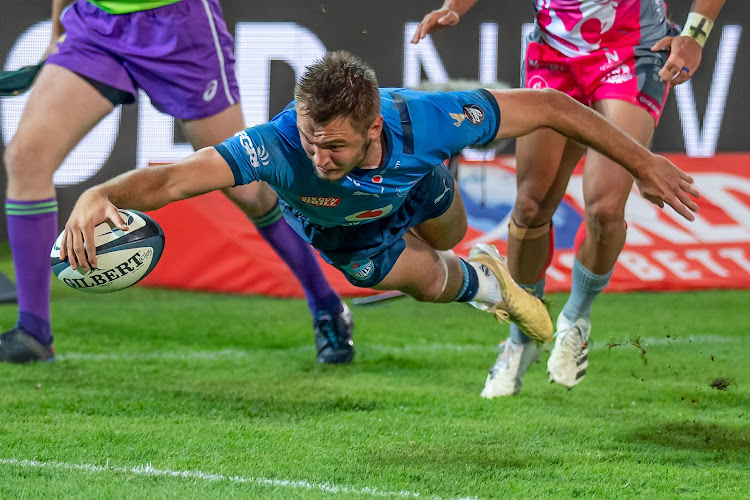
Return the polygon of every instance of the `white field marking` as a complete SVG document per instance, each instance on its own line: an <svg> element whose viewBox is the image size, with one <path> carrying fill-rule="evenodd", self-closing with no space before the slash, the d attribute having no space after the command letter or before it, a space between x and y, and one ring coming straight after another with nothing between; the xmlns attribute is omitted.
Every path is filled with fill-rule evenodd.
<svg viewBox="0 0 750 500"><path fill-rule="evenodd" d="M279 349L260 348L212 350L190 350L135 352L117 352L103 353L69 352L63 355L56 356L56 360L65 361L187 361L237 359L244 359L253 356L262 351L295 352L308 352L313 350L312 346L298 346L289 348ZM448 351L486 352L494 347L483 344L467 344L463 345L444 343L422 343L416 340L415 343L403 346L391 346L372 344L361 345L361 350L383 353L400 354ZM705 344L731 344L744 342L744 338L736 337L727 337L710 335L676 336L672 338L642 337L640 341L642 346ZM629 345L633 339L600 339L593 338L591 350L601 350L608 349L610 343L621 345Z"/></svg>
<svg viewBox="0 0 750 500"><path fill-rule="evenodd" d="M328 483L312 483L302 480L291 480L254 477L233 476L216 473L211 473L193 470L181 470L159 469L149 464L132 467L107 465L84 464L78 464L56 461L41 461L11 458L7 459L0 458L0 465L6 465L30 468L78 471L93 473L111 472L143 476L171 477L192 479L215 482L223 481L231 483L247 484L295 489L314 490L337 494L361 494L379 497L414 498L428 498L436 500L443 500L439 497L424 496L417 492L405 491L388 491L375 487L363 487L339 486ZM455 500L472 500L478 497L463 497Z"/></svg>

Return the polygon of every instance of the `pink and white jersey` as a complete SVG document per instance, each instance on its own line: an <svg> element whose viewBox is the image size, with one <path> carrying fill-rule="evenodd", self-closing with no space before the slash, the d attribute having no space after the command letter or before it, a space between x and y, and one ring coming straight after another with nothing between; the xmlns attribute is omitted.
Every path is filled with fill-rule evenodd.
<svg viewBox="0 0 750 500"><path fill-rule="evenodd" d="M614 47L650 45L666 35L670 26L666 18L666 6L663 0L534 0L536 19L536 29L532 38L546 43L566 56L571 57L588 54L601 49Z"/></svg>

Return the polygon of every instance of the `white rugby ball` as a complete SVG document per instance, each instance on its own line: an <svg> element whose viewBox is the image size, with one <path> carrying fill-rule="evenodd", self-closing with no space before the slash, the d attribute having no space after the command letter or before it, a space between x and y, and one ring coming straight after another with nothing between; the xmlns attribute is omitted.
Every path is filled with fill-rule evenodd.
<svg viewBox="0 0 750 500"><path fill-rule="evenodd" d="M128 226L128 231L123 231L108 222L97 225L94 230L97 260L97 268L87 271L80 267L75 271L67 261L60 261L60 247L64 231L57 239L50 254L52 270L59 280L76 290L88 293L100 294L118 291L133 285L150 273L157 263L162 254L165 240L161 227L150 217L136 210L120 209L120 214Z"/></svg>

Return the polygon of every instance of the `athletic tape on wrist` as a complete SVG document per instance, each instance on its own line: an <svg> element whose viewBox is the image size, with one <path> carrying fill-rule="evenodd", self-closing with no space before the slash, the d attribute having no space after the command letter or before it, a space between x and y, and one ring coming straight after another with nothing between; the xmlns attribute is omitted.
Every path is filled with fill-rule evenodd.
<svg viewBox="0 0 750 500"><path fill-rule="evenodd" d="M696 12L690 12L688 16L680 36L687 36L693 38L703 48L713 27L713 21L706 17Z"/></svg>

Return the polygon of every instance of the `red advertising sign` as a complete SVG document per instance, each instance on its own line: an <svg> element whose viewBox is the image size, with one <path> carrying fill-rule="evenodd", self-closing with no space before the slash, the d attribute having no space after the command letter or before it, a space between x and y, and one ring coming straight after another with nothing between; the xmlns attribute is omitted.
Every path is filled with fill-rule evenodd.
<svg viewBox="0 0 750 500"><path fill-rule="evenodd" d="M750 287L750 154L723 154L710 158L690 158L683 155L667 155L674 163L692 175L702 196L698 202L700 209L694 222L684 220L670 209L660 209L639 196L635 187L626 207L627 239L607 291L654 290L682 290ZM144 281L147 285L225 292L303 297L302 289L286 266L267 245L240 211L218 192L172 204L153 213L165 231L167 240L164 254L158 266ZM455 250L463 256L477 242L492 242L504 253L508 219L515 197L515 171L512 156L486 161L460 161L459 182L469 221L468 235ZM554 218L556 251L547 275L547 291L568 291L570 286L570 272L574 259L573 240L583 217L580 165L572 177L565 197ZM321 261L327 276L336 289L348 296L371 294L371 290L355 288L347 282L341 273Z"/></svg>
<svg viewBox="0 0 750 500"><path fill-rule="evenodd" d="M750 286L750 154L724 154L711 158L692 158L682 155L667 155L673 162L692 176L702 196L698 203L700 209L694 222L686 221L669 208L661 209L640 197L635 186L626 206L627 240L607 291L654 290L684 290L718 288L746 288ZM504 253L508 217L515 195L515 186L497 184L513 177L514 167L512 158L501 158L487 162L465 161L461 163L460 180L469 218L470 234L456 250L465 254L473 244L483 241L493 242ZM571 179L564 200L554 217L556 250L552 263L547 272L547 291L566 291L570 289L570 272L574 259L573 238L583 218L582 171L580 164Z"/></svg>

